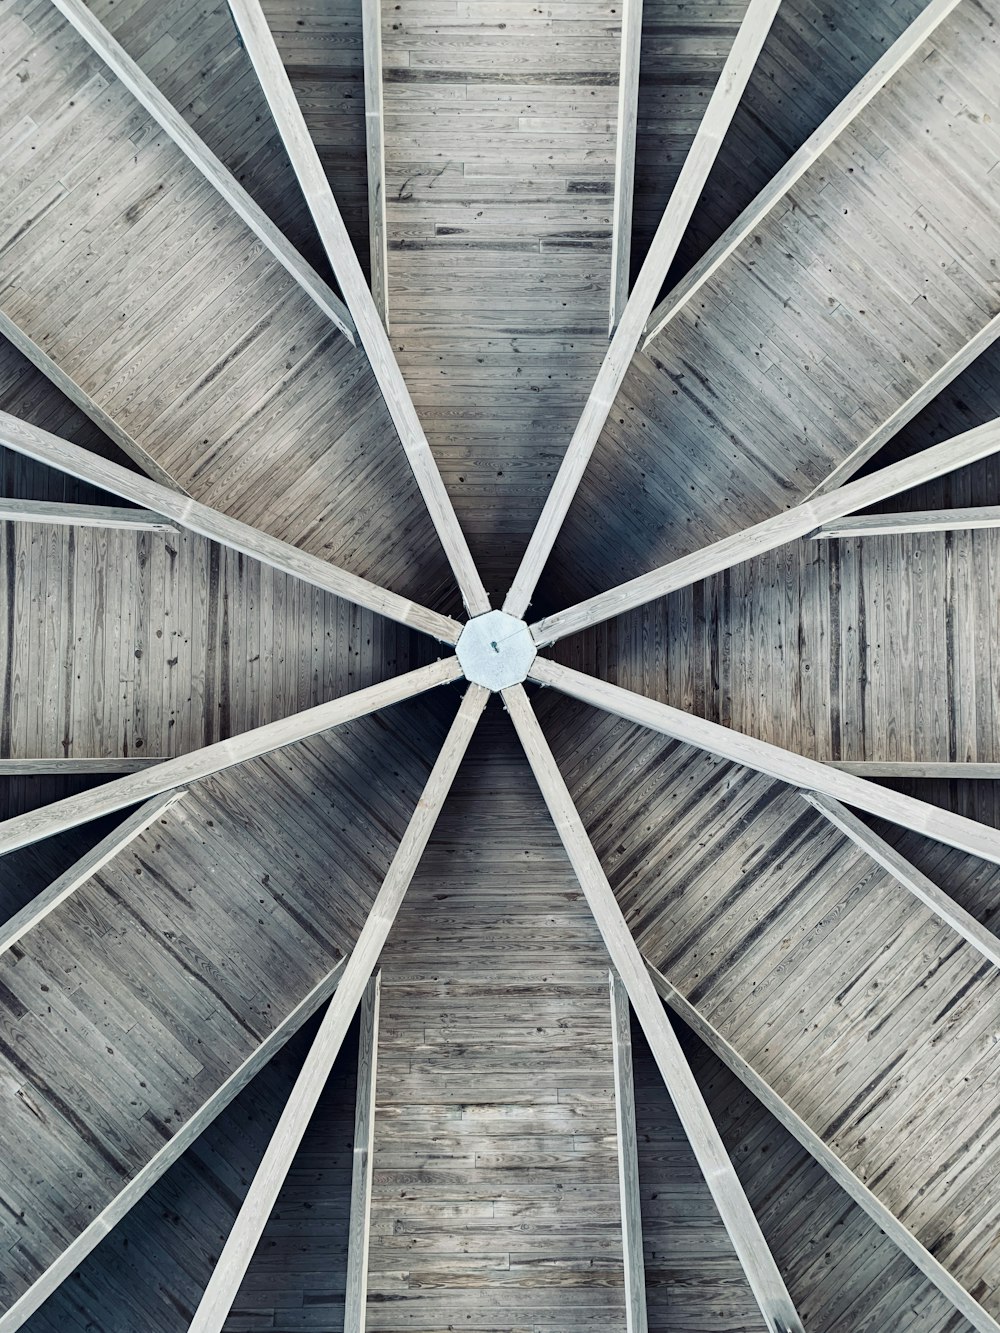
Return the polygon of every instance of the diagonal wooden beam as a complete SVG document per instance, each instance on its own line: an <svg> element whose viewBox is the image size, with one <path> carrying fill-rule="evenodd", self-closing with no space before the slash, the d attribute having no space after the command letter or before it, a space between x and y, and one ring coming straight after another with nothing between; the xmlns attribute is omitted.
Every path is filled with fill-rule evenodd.
<svg viewBox="0 0 1000 1333"><path fill-rule="evenodd" d="M329 183L261 7L258 0L229 0L230 8L297 177L389 411L470 615L489 611L489 600L390 344L389 339L351 243Z"/></svg>
<svg viewBox="0 0 1000 1333"><path fill-rule="evenodd" d="M631 1008L627 991L620 977L611 969L609 976L620 1197L621 1210L626 1311L626 1333L647 1333L648 1327L642 1230L631 1028Z"/></svg>
<svg viewBox="0 0 1000 1333"><path fill-rule="evenodd" d="M454 656L357 691L183 755L167 759L157 765L105 783L100 786L0 822L0 855L185 785L404 700L461 677L463 672Z"/></svg>
<svg viewBox="0 0 1000 1333"><path fill-rule="evenodd" d="M609 336L613 335L627 304L629 292L634 193L634 182L642 28L642 0L621 0L621 42L619 72L612 233Z"/></svg>
<svg viewBox="0 0 1000 1333"><path fill-rule="evenodd" d="M688 713L538 656L529 671L529 679L554 687L593 706L799 788L851 805L959 849L1000 865L1000 830L894 791L825 764Z"/></svg>
<svg viewBox="0 0 1000 1333"><path fill-rule="evenodd" d="M88 527L171 533L176 533L176 526L160 514L145 509L0 498L0 522L19 522L58 526Z"/></svg>
<svg viewBox="0 0 1000 1333"><path fill-rule="evenodd" d="M365 86L366 143L367 149L370 286L375 305L384 327L389 332L387 236L383 96L383 76L381 27L382 21L381 0L362 0L362 31Z"/></svg>
<svg viewBox="0 0 1000 1333"><path fill-rule="evenodd" d="M313 269L168 100L92 13L83 0L52 0L53 4L226 202L323 312L354 345L355 333L352 319L341 300Z"/></svg>
<svg viewBox="0 0 1000 1333"><path fill-rule="evenodd" d="M523 617L631 362L644 327L722 143L778 7L779 0L750 0L744 17L619 322L503 607L505 612L518 618Z"/></svg>
<svg viewBox="0 0 1000 1333"><path fill-rule="evenodd" d="M353 1149L352 1185L343 1333L365 1333L374 1151L373 1150L379 1030L381 971L369 981L361 1003L355 1125Z"/></svg>
<svg viewBox="0 0 1000 1333"><path fill-rule="evenodd" d="M790 509L545 618L530 627L538 646L545 646L575 632L582 630L782 545L815 532L836 519L1000 451L1000 420L995 420L950 439L827 494L813 498Z"/></svg>
<svg viewBox="0 0 1000 1333"><path fill-rule="evenodd" d="M501 691L529 762L614 965L624 985L737 1254L770 1333L804 1333L802 1325L718 1131L654 987L641 956L522 685Z"/></svg>
<svg viewBox="0 0 1000 1333"><path fill-rule="evenodd" d="M157 512L182 527L230 547L308 583L453 645L462 629L458 622L420 605L191 498L183 496L9 414L0 411L0 444Z"/></svg>
<svg viewBox="0 0 1000 1333"><path fill-rule="evenodd" d="M190 1333L221 1333L240 1285L264 1229L315 1105L326 1083L345 1034L375 968L377 961L489 696L489 690L470 683L451 728L344 971L343 976L220 1257L190 1326Z"/></svg>
<svg viewBox="0 0 1000 1333"><path fill-rule="evenodd" d="M825 523L809 535L817 540L878 535L894 535L938 532L980 530L1000 527L1000 506L977 507L867 515L850 515Z"/></svg>

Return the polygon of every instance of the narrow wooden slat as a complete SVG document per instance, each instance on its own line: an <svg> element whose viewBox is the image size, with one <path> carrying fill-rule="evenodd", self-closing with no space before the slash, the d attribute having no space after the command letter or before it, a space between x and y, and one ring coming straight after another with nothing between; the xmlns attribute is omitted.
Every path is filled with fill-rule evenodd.
<svg viewBox="0 0 1000 1333"><path fill-rule="evenodd" d="M485 705L490 693L483 687L470 685L346 966L337 991L267 1149L190 1326L190 1333L220 1333L314 1108L326 1082L346 1032L364 992Z"/></svg>
<svg viewBox="0 0 1000 1333"><path fill-rule="evenodd" d="M374 1153L373 1146L375 1114L381 977L380 971L370 980L361 1003L356 1106L353 1152L351 1207L348 1241L348 1258L345 1295L344 1333L364 1333L366 1323L367 1283Z"/></svg>
<svg viewBox="0 0 1000 1333"><path fill-rule="evenodd" d="M972 530L1000 527L1000 507L994 506L869 515L850 515L824 524L810 535L814 540L877 535Z"/></svg>
<svg viewBox="0 0 1000 1333"><path fill-rule="evenodd" d="M531 767L596 922L644 1032L715 1203L724 1222L770 1333L803 1333L800 1320L692 1072L656 992L642 958L522 686L517 685L502 692Z"/></svg>
<svg viewBox="0 0 1000 1333"><path fill-rule="evenodd" d="M972 780L1000 780L1000 762L954 761L895 761L873 760L846 761L841 760L825 760L826 764L832 768L866 778Z"/></svg>
<svg viewBox="0 0 1000 1333"><path fill-rule="evenodd" d="M852 805L958 849L1000 865L1000 831L876 784L817 761L647 698L539 656L529 670L529 679L554 687L586 703L789 784Z"/></svg>
<svg viewBox="0 0 1000 1333"><path fill-rule="evenodd" d="M276 569L453 645L461 631L459 623L337 566L188 497L180 496L164 487L6 413L0 411L0 443L165 516L185 528L235 549Z"/></svg>
<svg viewBox="0 0 1000 1333"><path fill-rule="evenodd" d="M627 611L815 531L839 518L1000 451L1000 421L990 421L832 492L808 500L792 508L543 619L531 626L532 635L541 647Z"/></svg>
<svg viewBox="0 0 1000 1333"><path fill-rule="evenodd" d="M745 209L680 283L657 307L649 319L643 346L648 345L718 270L726 260L762 223L768 214L889 81L910 59L958 4L960 0L932 0L882 57L811 135L770 182Z"/></svg>
<svg viewBox="0 0 1000 1333"><path fill-rule="evenodd" d="M109 528L176 533L176 526L159 514L145 509L0 498L0 521L37 523L49 525Z"/></svg>
<svg viewBox="0 0 1000 1333"><path fill-rule="evenodd" d="M355 324L360 338L470 615L479 614L489 609L489 600L395 357L384 326L361 269L324 170L258 0L229 0L230 8L250 58Z"/></svg>
<svg viewBox="0 0 1000 1333"><path fill-rule="evenodd" d="M456 658L448 658L292 715L190 753L168 759L150 769L128 775L0 823L0 855L220 771L334 727L460 678L462 673Z"/></svg>
<svg viewBox="0 0 1000 1333"><path fill-rule="evenodd" d="M638 113L638 99L642 30L642 0L623 0L621 18L622 27L618 93L615 166L612 222L612 255L609 334L613 335L627 304L629 293L635 160Z"/></svg>
<svg viewBox="0 0 1000 1333"><path fill-rule="evenodd" d="M113 775L136 772L153 767L166 761L164 756L141 756L113 757L72 757L0 758L0 777L14 777L65 776L85 774L106 774Z"/></svg>
<svg viewBox="0 0 1000 1333"><path fill-rule="evenodd" d="M226 201L294 280L353 344L356 340L353 322L343 303L291 244L281 230L276 226L102 24L92 14L83 0L52 0L53 4L160 126L200 173Z"/></svg>
<svg viewBox="0 0 1000 1333"><path fill-rule="evenodd" d="M387 268L387 243L383 98L383 73L381 31L382 17L380 0L362 0L362 30L365 85L365 115L368 174L368 200L370 287L377 311L387 333L390 327L388 301Z"/></svg>
<svg viewBox="0 0 1000 1333"><path fill-rule="evenodd" d="M643 1250L631 1030L631 1009L627 991L619 976L612 970L609 976L613 1045L616 1119L626 1301L626 1333L645 1333L648 1328Z"/></svg>
<svg viewBox="0 0 1000 1333"><path fill-rule="evenodd" d="M644 327L722 143L778 7L778 0L751 0L744 17L619 322L502 609L517 618L523 617L628 369Z"/></svg>

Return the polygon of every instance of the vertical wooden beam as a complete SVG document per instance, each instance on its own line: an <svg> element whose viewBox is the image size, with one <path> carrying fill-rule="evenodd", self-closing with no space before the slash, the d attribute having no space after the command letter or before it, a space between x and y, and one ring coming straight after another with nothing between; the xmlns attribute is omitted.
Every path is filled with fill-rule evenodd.
<svg viewBox="0 0 1000 1333"><path fill-rule="evenodd" d="M609 975L613 1044L616 1117L626 1305L626 1333L648 1333L642 1232L631 1030L631 1008L627 991L619 976L612 970Z"/></svg>
<svg viewBox="0 0 1000 1333"><path fill-rule="evenodd" d="M617 114L616 147L612 228L612 256L609 335L613 335L627 303L629 291L634 194L634 182L642 24L642 0L622 0L622 25Z"/></svg>
<svg viewBox="0 0 1000 1333"><path fill-rule="evenodd" d="M325 1084L348 1027L375 968L379 956L489 696L487 689L471 683L345 968L343 976L248 1193L191 1324L189 1333L221 1333L232 1305L313 1110Z"/></svg>
<svg viewBox="0 0 1000 1333"><path fill-rule="evenodd" d="M639 1020L706 1181L745 1272L769 1333L803 1333L802 1324L682 1049L654 987L643 960L529 702L522 684L502 691L528 759L592 913Z"/></svg>
<svg viewBox="0 0 1000 1333"><path fill-rule="evenodd" d="M489 600L405 383L375 303L357 259L324 170L258 0L229 0L229 5L327 253L389 411L470 615L488 611Z"/></svg>
<svg viewBox="0 0 1000 1333"><path fill-rule="evenodd" d="M751 0L629 298L505 602L502 610L522 619L628 369L644 327L722 143L778 7L779 0Z"/></svg>
<svg viewBox="0 0 1000 1333"><path fill-rule="evenodd" d="M345 1299L344 1333L364 1333L366 1321L367 1286L373 1170L373 1150L379 1028L381 971L370 980L361 1003L351 1202Z"/></svg>
<svg viewBox="0 0 1000 1333"><path fill-rule="evenodd" d="M0 498L0 522L21 522L60 526L89 527L169 533L176 533L177 527L161 515L146 509Z"/></svg>
<svg viewBox="0 0 1000 1333"><path fill-rule="evenodd" d="M362 15L368 184L369 249L371 290L375 305L387 333L390 327L388 303L387 242L383 98L383 74L381 29L382 21L381 0L362 0Z"/></svg>

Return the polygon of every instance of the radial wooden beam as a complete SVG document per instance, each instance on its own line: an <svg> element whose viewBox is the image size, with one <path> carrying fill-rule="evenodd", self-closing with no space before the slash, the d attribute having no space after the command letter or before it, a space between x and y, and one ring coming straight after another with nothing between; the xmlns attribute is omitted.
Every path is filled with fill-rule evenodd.
<svg viewBox="0 0 1000 1333"><path fill-rule="evenodd" d="M348 1027L372 975L382 949L489 696L487 689L470 684L384 881L349 958L340 983L265 1154L191 1324L189 1333L221 1333L232 1305L315 1105L327 1080Z"/></svg>
<svg viewBox="0 0 1000 1333"><path fill-rule="evenodd" d="M161 515L145 509L13 499L0 497L0 522L21 522L60 526L107 528L175 533L176 525Z"/></svg>
<svg viewBox="0 0 1000 1333"><path fill-rule="evenodd" d="M519 568L504 603L504 612L519 618L523 617L628 369L648 317L712 167L778 7L779 0L751 0L744 17L630 295Z"/></svg>
<svg viewBox="0 0 1000 1333"><path fill-rule="evenodd" d="M642 0L623 0L621 8L621 47L620 52L612 231L610 310L609 331L612 336L628 303L634 194L634 179L642 30Z"/></svg>
<svg viewBox="0 0 1000 1333"><path fill-rule="evenodd" d="M792 785L864 810L963 851L1000 864L1000 831L933 805L915 799L782 748L661 703L538 656L529 671L529 679L552 686L588 704Z"/></svg>
<svg viewBox="0 0 1000 1333"><path fill-rule="evenodd" d="M528 759L592 913L640 1023L763 1316L770 1333L802 1333L802 1325L696 1081L654 987L643 960L529 702L522 684L502 692Z"/></svg>
<svg viewBox="0 0 1000 1333"><path fill-rule="evenodd" d="M341 300L312 268L197 134L108 31L94 16L83 0L51 0L59 11L166 133L175 144L330 320L355 344L355 333L352 319Z"/></svg>
<svg viewBox="0 0 1000 1333"><path fill-rule="evenodd" d="M309 207L389 411L470 615L488 611L489 600L390 344L389 339L351 243L329 183L261 7L258 0L229 0L230 8Z"/></svg>
<svg viewBox="0 0 1000 1333"><path fill-rule="evenodd" d="M794 540L811 534L834 520L1000 451L1000 421L996 419L822 496L815 497L781 513L543 619L530 627L538 646L548 645L570 634L589 627Z"/></svg>
<svg viewBox="0 0 1000 1333"><path fill-rule="evenodd" d="M345 969L345 960L340 960L203 1104L138 1172L113 1199L0 1318L0 1333L15 1333L129 1211L155 1184L326 1000L334 993Z"/></svg>
<svg viewBox="0 0 1000 1333"><path fill-rule="evenodd" d="M932 0L871 69L811 135L778 173L738 217L679 284L657 307L649 320L644 345L648 345L719 269L732 254L765 220L767 216L888 82L910 59L958 4L960 0Z"/></svg>
<svg viewBox="0 0 1000 1333"><path fill-rule="evenodd" d="M869 515L849 515L824 524L810 535L814 540L879 535L892 535L986 529L1000 527L1000 506L979 507Z"/></svg>
<svg viewBox="0 0 1000 1333"><path fill-rule="evenodd" d="M609 974L617 1139L626 1307L626 1333L646 1333L648 1329L642 1231L631 1029L631 1008L627 991L620 977L612 970Z"/></svg>
<svg viewBox="0 0 1000 1333"><path fill-rule="evenodd" d="M458 622L420 605L191 498L183 496L9 414L0 411L0 443L37 460L154 511L193 532L223 544L308 583L453 645L462 629Z"/></svg>
<svg viewBox="0 0 1000 1333"><path fill-rule="evenodd" d="M1000 780L1000 762L952 761L888 761L876 760L854 761L839 761L825 760L829 767L868 778L910 779L979 780Z"/></svg>
<svg viewBox="0 0 1000 1333"><path fill-rule="evenodd" d="M21 777L95 775L113 775L132 773L151 768L164 762L164 756L130 756L112 757L50 757L0 758L0 777Z"/></svg>
<svg viewBox="0 0 1000 1333"><path fill-rule="evenodd" d="M353 1150L352 1184L343 1333L365 1333L367 1288L374 1155L373 1150L379 1029L381 972L369 981L361 1003L355 1124Z"/></svg>
<svg viewBox="0 0 1000 1333"><path fill-rule="evenodd" d="M370 287L377 311L387 332L389 327L387 257L387 223L386 219L382 52L381 31L382 18L381 0L362 0L362 29L365 88L366 142L367 150Z"/></svg>
<svg viewBox="0 0 1000 1333"><path fill-rule="evenodd" d="M454 656L357 691L180 756L168 759L152 768L133 773L0 823L0 855L195 781L417 695L442 684L458 680L463 673Z"/></svg>
<svg viewBox="0 0 1000 1333"><path fill-rule="evenodd" d="M668 979L647 963L648 972L659 995L803 1147L845 1192L858 1205L979 1333L1000 1333L1000 1326L825 1142L775 1091Z"/></svg>

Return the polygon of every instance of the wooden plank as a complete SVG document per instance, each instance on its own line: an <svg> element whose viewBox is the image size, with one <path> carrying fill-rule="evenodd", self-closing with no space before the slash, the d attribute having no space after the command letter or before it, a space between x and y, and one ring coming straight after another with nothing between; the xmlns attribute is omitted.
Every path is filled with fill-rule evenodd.
<svg viewBox="0 0 1000 1333"><path fill-rule="evenodd" d="M1000 762L944 761L825 760L829 767L866 778L972 780L1000 780Z"/></svg>
<svg viewBox="0 0 1000 1333"><path fill-rule="evenodd" d="M743 92L778 7L778 0L751 0L740 27L615 332L502 609L517 618L523 617L632 359L644 327Z"/></svg>
<svg viewBox="0 0 1000 1333"><path fill-rule="evenodd" d="M611 970L609 978L614 1060L615 1100L626 1302L626 1333L645 1333L648 1329L642 1231L631 1032L631 1008L627 991L619 976Z"/></svg>
<svg viewBox="0 0 1000 1333"><path fill-rule="evenodd" d="M165 756L126 756L122 757L81 757L0 758L0 777L14 777L64 776L86 774L118 774L138 772L165 762Z"/></svg>
<svg viewBox="0 0 1000 1333"><path fill-rule="evenodd" d="M849 515L824 524L810 535L815 540L876 535L973 530L1000 527L1000 506L982 506L976 507L868 515Z"/></svg>
<svg viewBox="0 0 1000 1333"><path fill-rule="evenodd" d="M258 0L230 0L230 7L311 212L387 406L470 615L487 612L490 603L392 349L388 336L358 261L327 178Z"/></svg>
<svg viewBox="0 0 1000 1333"><path fill-rule="evenodd" d="M184 119L81 0L52 0L58 10L89 44L122 83L149 113L202 175L225 200L297 283L353 344L355 333L351 317L338 297L305 260Z"/></svg>
<svg viewBox="0 0 1000 1333"><path fill-rule="evenodd" d="M799 505L666 564L535 623L530 630L541 647L627 611L822 528L827 523L1000 451L1000 421L990 421L832 492L809 499Z"/></svg>
<svg viewBox="0 0 1000 1333"><path fill-rule="evenodd" d="M180 1157L187 1149L312 1015L335 991L345 970L346 960L341 959L312 989L308 994L277 1026L140 1170L114 1198L0 1318L0 1333L14 1333L73 1272L83 1260Z"/></svg>
<svg viewBox="0 0 1000 1333"><path fill-rule="evenodd" d="M642 29L643 0L623 0L621 20L622 25L618 96L613 207L609 336L613 335L627 304L629 292L635 164Z"/></svg>
<svg viewBox="0 0 1000 1333"><path fill-rule="evenodd" d="M522 684L501 692L530 764L593 915L638 1018L761 1311L767 1330L785 1333L802 1333L803 1327L682 1050L653 985L644 962L530 704Z"/></svg>
<svg viewBox="0 0 1000 1333"><path fill-rule="evenodd" d="M381 971L370 980L361 1003L351 1203L345 1295L344 1333L364 1333L366 1322L367 1288L374 1155L373 1146L375 1117L381 976Z"/></svg>
<svg viewBox="0 0 1000 1333"><path fill-rule="evenodd" d="M368 202L370 287L376 308L386 331L389 331L387 232L385 188L385 156L383 100L383 70L381 33L382 17L380 0L362 0L362 29L365 83L365 117L368 175Z"/></svg>
<svg viewBox="0 0 1000 1333"><path fill-rule="evenodd" d="M1000 865L1000 831L808 758L597 679L538 656L529 671L530 680L553 686L588 704L793 785L857 807L966 852Z"/></svg>
<svg viewBox="0 0 1000 1333"><path fill-rule="evenodd" d="M647 346L720 268L733 252L760 226L771 211L898 71L902 68L958 4L960 0L932 0L882 57L820 125L765 188L739 216L677 287L659 304L649 320L643 345Z"/></svg>
<svg viewBox="0 0 1000 1333"><path fill-rule="evenodd" d="M94 848L11 918L0 929L0 956L4 953L70 896L183 797L184 788L152 798L135 811Z"/></svg>
<svg viewBox="0 0 1000 1333"><path fill-rule="evenodd" d="M899 1220L844 1163L824 1141L771 1087L740 1055L726 1039L660 972L647 962L648 972L659 995L812 1156L841 1188L870 1216L877 1225L979 1333L1000 1333L1000 1326Z"/></svg>
<svg viewBox="0 0 1000 1333"><path fill-rule="evenodd" d="M149 510L133 508L0 498L0 522L25 522L64 526L95 527L176 533L177 527L161 515Z"/></svg>
<svg viewBox="0 0 1000 1333"><path fill-rule="evenodd" d="M341 981L241 1209L190 1326L190 1333L220 1333L257 1245L310 1116L326 1082L350 1022L364 992L482 712L490 692L481 686L470 685L346 966Z"/></svg>
<svg viewBox="0 0 1000 1333"><path fill-rule="evenodd" d="M193 532L212 539L316 586L453 644L462 630L457 622L379 586L191 498L181 497L155 482L140 477L119 466L6 413L0 412L0 443L161 514Z"/></svg>
<svg viewBox="0 0 1000 1333"><path fill-rule="evenodd" d="M346 695L184 755L168 759L150 769L128 775L0 823L0 855L91 820L190 783L383 708L462 677L456 658L447 658L393 679Z"/></svg>

